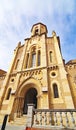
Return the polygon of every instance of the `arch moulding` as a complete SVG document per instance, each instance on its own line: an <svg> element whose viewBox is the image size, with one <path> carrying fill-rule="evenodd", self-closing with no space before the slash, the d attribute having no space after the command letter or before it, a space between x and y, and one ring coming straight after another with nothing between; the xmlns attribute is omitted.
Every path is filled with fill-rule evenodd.
<svg viewBox="0 0 76 130"><path fill-rule="evenodd" d="M27 91L27 90L31 88L35 88L37 91L38 95L41 95L42 91L41 93L41 85L39 81L32 77L33 78L30 78L23 80L17 89L16 94L16 96L24 96L24 95Z"/></svg>

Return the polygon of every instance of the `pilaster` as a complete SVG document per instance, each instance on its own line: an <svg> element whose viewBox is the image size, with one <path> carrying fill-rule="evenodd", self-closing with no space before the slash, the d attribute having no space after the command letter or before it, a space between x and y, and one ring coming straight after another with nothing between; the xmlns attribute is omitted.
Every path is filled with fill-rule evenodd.
<svg viewBox="0 0 76 130"><path fill-rule="evenodd" d="M56 55L55 53L57 61L57 63L59 68L59 72L61 83L62 83L61 86L63 90L63 95L64 101L66 105L66 108L74 108L73 102L70 89L66 74L65 68L64 67L62 57L60 52L58 40L55 32L53 32L53 34L54 46ZM70 102L70 103L69 104L69 102Z"/></svg>
<svg viewBox="0 0 76 130"><path fill-rule="evenodd" d="M13 56L12 61L9 68L4 81L3 86L3 90L0 104L0 108L1 110L1 105L3 101L6 90L8 85L9 77L13 67L13 65L15 61L15 59L17 55L19 46L22 44L19 42L18 45L14 51L14 55Z"/></svg>

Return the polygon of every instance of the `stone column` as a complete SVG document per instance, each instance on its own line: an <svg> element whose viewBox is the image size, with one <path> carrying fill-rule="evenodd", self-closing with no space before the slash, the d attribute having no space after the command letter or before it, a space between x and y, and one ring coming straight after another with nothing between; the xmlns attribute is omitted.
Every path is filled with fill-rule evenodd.
<svg viewBox="0 0 76 130"><path fill-rule="evenodd" d="M33 122L33 112L34 104L28 104L28 108L27 119L27 127L31 127Z"/></svg>

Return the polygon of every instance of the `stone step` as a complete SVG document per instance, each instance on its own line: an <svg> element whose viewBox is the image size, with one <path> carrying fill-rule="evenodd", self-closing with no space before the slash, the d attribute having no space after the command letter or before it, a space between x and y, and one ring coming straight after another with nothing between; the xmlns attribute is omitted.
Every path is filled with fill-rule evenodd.
<svg viewBox="0 0 76 130"><path fill-rule="evenodd" d="M10 122L10 124L17 125L25 125L27 120L27 116L25 115L24 115L19 118L17 117L13 120L15 121Z"/></svg>
<svg viewBox="0 0 76 130"><path fill-rule="evenodd" d="M4 116L2 115L0 115L0 123L1 125L4 119Z"/></svg>

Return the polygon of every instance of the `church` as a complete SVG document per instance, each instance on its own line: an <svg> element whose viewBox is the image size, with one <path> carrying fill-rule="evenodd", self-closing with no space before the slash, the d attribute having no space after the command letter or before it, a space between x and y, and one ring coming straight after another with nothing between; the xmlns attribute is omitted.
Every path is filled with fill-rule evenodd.
<svg viewBox="0 0 76 130"><path fill-rule="evenodd" d="M0 120L7 114L9 115L9 119L8 121L14 120L14 117L20 117L24 115L27 115L27 112L28 104L34 104L36 109L76 109L76 60L72 60L68 61L65 65L65 62L62 56L60 41L60 40L59 36L57 36L55 31L52 32L52 36L48 37L47 35L48 31L46 26L42 23L37 23L32 26L31 31L31 36L28 38L24 39L24 44L22 45L20 41L14 51L10 66L7 73L3 70L0 70Z"/></svg>

